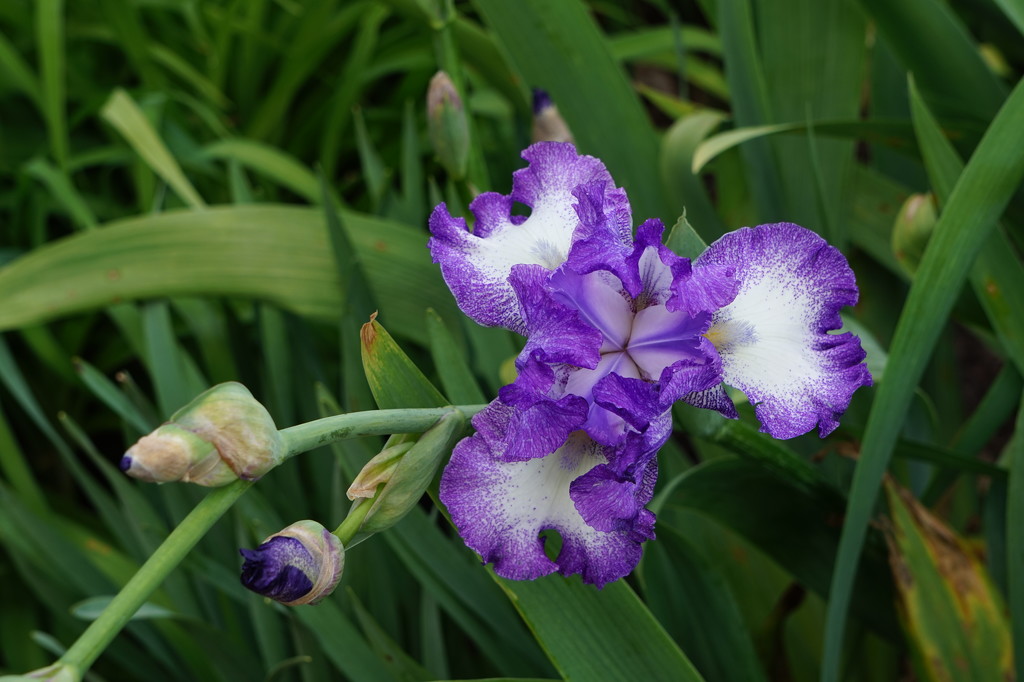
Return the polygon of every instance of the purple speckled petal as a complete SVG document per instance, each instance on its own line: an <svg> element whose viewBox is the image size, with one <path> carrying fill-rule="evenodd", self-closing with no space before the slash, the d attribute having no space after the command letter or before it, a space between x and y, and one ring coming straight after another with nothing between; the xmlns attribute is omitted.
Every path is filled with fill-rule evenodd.
<svg viewBox="0 0 1024 682"><path fill-rule="evenodd" d="M791 438L817 427L822 438L836 427L856 388L872 383L858 338L850 334L829 334L841 326L840 308L857 302L857 290L853 274L844 256L813 232L788 222L741 229L726 235L710 246L694 264L695 271L705 267L734 268L738 289L733 301L716 312L707 336L714 344L722 360L723 381L742 390L750 399L764 431L777 438Z"/></svg>
<svg viewBox="0 0 1024 682"><path fill-rule="evenodd" d="M534 357L524 367L514 383L502 388L498 400L493 402L489 408L474 418L473 425L487 442L493 455L507 461L521 461L544 456L562 446L572 431L582 428L590 407L584 398L574 395L564 395L557 399L549 398L554 376L552 369Z"/></svg>
<svg viewBox="0 0 1024 682"><path fill-rule="evenodd" d="M638 272L627 260L633 249L633 239L630 225L622 223L620 218L612 208L618 201L618 188L610 190L604 180L579 185L572 193L577 199L576 208L580 223L564 266L579 274L586 274L599 270L605 270L619 277L629 291L636 290L639 286Z"/></svg>
<svg viewBox="0 0 1024 682"><path fill-rule="evenodd" d="M705 311L714 311L732 302L738 289L738 283L735 278L735 267L710 264L694 269L689 262L675 265L672 272L676 275L673 294L666 306L671 310L682 310L691 315L697 315Z"/></svg>
<svg viewBox="0 0 1024 682"><path fill-rule="evenodd" d="M654 538L654 514L644 507L652 498L658 470L656 457L651 456L632 465L624 473L619 473L607 464L598 465L571 483L569 493L577 509L588 524L596 529L608 532L623 532L638 542Z"/></svg>
<svg viewBox="0 0 1024 682"><path fill-rule="evenodd" d="M724 416L731 419L736 419L739 415L733 402L726 392L724 384L719 383L707 389L688 393L681 396L681 400L695 407L717 411Z"/></svg>
<svg viewBox="0 0 1024 682"><path fill-rule="evenodd" d="M603 164L596 158L579 155L570 143L540 142L526 149L522 155L531 165L514 173L512 193L506 196L491 192L479 195L469 206L476 219L473 232L469 232L464 219L452 217L443 203L436 207L429 221L432 237L429 244L434 261L441 265L442 273L462 310L480 324L506 327L523 334L523 327L512 289L507 280L513 266L517 264L535 264L552 271L565 262L576 239L593 238L602 229L626 243L630 233L631 215L625 192L617 188ZM600 218L576 233L581 224L577 210L578 198L573 193L581 184L595 189L602 184ZM515 201L532 208L529 217L511 215Z"/></svg>
<svg viewBox="0 0 1024 682"><path fill-rule="evenodd" d="M592 469L607 462L606 450L578 430L560 448L544 457L518 462L509 462L495 456L484 439L478 434L459 442L442 476L440 495L464 541L488 563L493 563L496 574L509 579L534 579L557 571L565 575L581 573L584 581L599 586L627 575L639 561L644 529L651 524L648 514L637 514L636 531L601 531L586 523L570 496L572 482ZM554 561L547 557L539 533L550 528L558 531L563 541L561 552Z"/></svg>

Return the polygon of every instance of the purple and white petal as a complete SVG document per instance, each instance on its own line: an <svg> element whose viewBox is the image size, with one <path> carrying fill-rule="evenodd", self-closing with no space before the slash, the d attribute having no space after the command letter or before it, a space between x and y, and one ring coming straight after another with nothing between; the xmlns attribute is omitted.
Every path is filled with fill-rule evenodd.
<svg viewBox="0 0 1024 682"><path fill-rule="evenodd" d="M587 524L569 494L572 483L595 467L607 463L604 449L578 430L560 448L544 457L518 462L509 462L495 456L484 439L478 434L459 442L442 476L440 495L463 539L487 563L493 563L496 574L509 579L534 579L557 571L565 575L581 573L585 581L599 586L627 575L640 560L643 531L649 524L648 516L637 514L637 531L602 531ZM561 552L553 561L546 556L540 532L555 529L563 539Z"/></svg>
<svg viewBox="0 0 1024 682"><path fill-rule="evenodd" d="M615 222L618 218L614 209L619 189L611 189L604 180L579 185L572 193L577 199L576 210L580 221L565 266L580 274L586 274L599 270L605 270L617 276L630 291L640 287L636 268L626 261L633 249L633 240L631 230L628 226Z"/></svg>
<svg viewBox="0 0 1024 682"><path fill-rule="evenodd" d="M522 334L522 326L513 292L507 280L512 267L517 264L535 264L552 271L565 262L575 239L594 238L599 231L608 231L610 239L628 243L630 236L631 214L625 192L615 186L604 165L596 158L577 154L572 144L542 141L526 149L522 155L531 165L514 173L512 192L507 196L491 192L479 195L469 206L476 219L473 231L469 232L465 219L452 217L443 203L436 207L429 221L432 236L428 244L435 262L441 265L443 275L462 310L478 323L490 326L504 326ZM600 208L589 205L582 208L583 212L600 210L600 217L577 234L581 224L577 209L579 200L573 193L582 184L596 194L600 186ZM529 217L512 215L513 205L518 202L532 209Z"/></svg>
<svg viewBox="0 0 1024 682"><path fill-rule="evenodd" d="M643 462L638 462L620 474L607 464L599 464L570 484L569 494L581 515L590 526L606 532L624 532L639 542L654 538L654 514L644 507L652 498L658 471L656 457L649 457Z"/></svg>
<svg viewBox="0 0 1024 682"><path fill-rule="evenodd" d="M673 295L674 269L689 266L689 260L678 256L662 243L664 226L659 219L649 219L638 227L633 251L628 260L635 265L640 286L630 290L630 294L637 299L639 308L655 305L665 305Z"/></svg>
<svg viewBox="0 0 1024 682"><path fill-rule="evenodd" d="M738 287L734 300L716 312L707 334L721 357L723 381L743 391L753 403L763 431L782 439L803 434L817 426L822 438L835 429L856 388L872 383L858 338L851 334L829 334L841 327L840 308L856 303L858 295L854 276L844 256L812 231L787 222L740 229L724 236L709 247L694 264L695 272L705 268L733 268Z"/></svg>
<svg viewBox="0 0 1024 682"><path fill-rule="evenodd" d="M507 461L522 461L547 455L563 445L571 432L580 429L585 422L590 407L585 399L579 396L568 394L554 398L548 397L554 392L555 371L535 355L521 370L515 382L502 388L499 393L499 400L495 401L473 421L474 426L487 443L493 455Z"/></svg>

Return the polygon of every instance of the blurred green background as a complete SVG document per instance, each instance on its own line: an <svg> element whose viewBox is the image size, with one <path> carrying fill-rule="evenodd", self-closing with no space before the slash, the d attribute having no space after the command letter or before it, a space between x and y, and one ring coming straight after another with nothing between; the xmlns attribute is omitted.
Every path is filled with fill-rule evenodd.
<svg viewBox="0 0 1024 682"><path fill-rule="evenodd" d="M787 220L814 229L849 255L862 298L845 320L867 347L876 387L860 390L836 434L777 442L759 434L748 405L739 423L677 407L675 435L661 453L657 534L634 576L600 591L557 577L519 584L493 578L427 501L402 523L350 551L340 590L322 605L287 610L241 588L237 550L302 517L336 526L349 507L343 491L380 440L352 441L293 459L261 480L209 534L98 661L91 680L409 680L505 678L772 680L1005 680L1022 678L1024 634L1010 629L1024 614L1024 442L1015 426L1024 369L1024 192L1023 4L1018 0L699 0L693 1L445 0L4 0L0 19L0 674L29 671L54 661L205 492L187 486L138 484L115 469L123 449L213 382L240 380L287 426L341 411L375 408L360 360L359 329L373 311L423 373L455 404L492 399L519 341L506 331L478 328L460 315L425 247L428 212L443 199L457 215L479 190L506 191L532 134L531 88L548 91L583 152L601 158L631 199L636 224L651 216L677 227L668 239L684 256L740 226ZM450 73L468 113L467 175L450 174L437 159L428 132L425 92L438 68Z"/></svg>

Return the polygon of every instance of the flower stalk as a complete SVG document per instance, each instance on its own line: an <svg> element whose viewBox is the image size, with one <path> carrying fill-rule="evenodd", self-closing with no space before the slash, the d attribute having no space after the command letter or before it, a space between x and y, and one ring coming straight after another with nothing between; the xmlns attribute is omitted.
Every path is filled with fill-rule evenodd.
<svg viewBox="0 0 1024 682"><path fill-rule="evenodd" d="M78 679L86 672L142 605L221 517L255 482L239 479L212 491L186 516L106 607L56 663ZM284 444L284 459L341 440L366 436L424 432L445 416L457 412L468 418L483 409L483 404L440 408L377 410L336 415L283 429L278 432ZM367 504L364 512L345 522L356 529L371 505Z"/></svg>
<svg viewBox="0 0 1024 682"><path fill-rule="evenodd" d="M214 524L252 485L251 481L238 480L207 495L182 521L113 599L107 607L60 659L59 663L83 673L90 667L141 606Z"/></svg>

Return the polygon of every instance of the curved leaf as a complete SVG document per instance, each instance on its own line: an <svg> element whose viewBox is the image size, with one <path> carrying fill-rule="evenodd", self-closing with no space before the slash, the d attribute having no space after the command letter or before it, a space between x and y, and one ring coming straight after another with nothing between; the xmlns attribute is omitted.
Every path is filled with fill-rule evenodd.
<svg viewBox="0 0 1024 682"><path fill-rule="evenodd" d="M97 230L53 242L0 269L0 330L29 325L127 300L180 295L219 295L262 299L313 319L336 320L342 307L336 268L321 209L263 205L211 209L199 212L177 211L120 221ZM345 225L380 307L382 318L396 334L424 338L424 309L433 307L446 316L458 314L437 269L430 262L424 233L400 224L353 213L345 215Z"/></svg>

